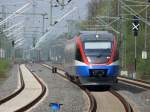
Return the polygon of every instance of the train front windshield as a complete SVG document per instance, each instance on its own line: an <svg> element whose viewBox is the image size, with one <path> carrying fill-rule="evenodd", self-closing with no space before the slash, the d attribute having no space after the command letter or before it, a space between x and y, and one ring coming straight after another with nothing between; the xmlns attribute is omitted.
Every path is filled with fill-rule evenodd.
<svg viewBox="0 0 150 112"><path fill-rule="evenodd" d="M90 64L103 64L108 62L111 56L112 49L112 45L111 42L84 42L84 48L85 54Z"/></svg>

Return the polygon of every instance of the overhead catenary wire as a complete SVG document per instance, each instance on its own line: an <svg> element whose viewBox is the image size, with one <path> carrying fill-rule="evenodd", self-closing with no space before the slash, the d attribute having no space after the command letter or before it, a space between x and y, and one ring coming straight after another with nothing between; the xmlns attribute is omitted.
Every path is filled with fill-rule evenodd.
<svg viewBox="0 0 150 112"><path fill-rule="evenodd" d="M21 42L23 43L20 43L16 45L15 44L15 48L17 48L23 45L25 43Z"/></svg>
<svg viewBox="0 0 150 112"><path fill-rule="evenodd" d="M57 22L63 21L62 20L73 12L78 8L76 7L75 6L72 10L65 14L59 19L58 18Z"/></svg>
<svg viewBox="0 0 150 112"><path fill-rule="evenodd" d="M19 37L17 36L22 36L20 35L24 33L22 32L17 32L14 34L11 35L13 36L6 36L8 40L14 39Z"/></svg>
<svg viewBox="0 0 150 112"><path fill-rule="evenodd" d="M36 47L38 47L42 41L43 41L47 38L47 34L48 36L52 30L53 30L54 26L49 27L50 31L49 31L42 36L36 44L35 48ZM59 19L56 21L56 24L60 22L69 15L77 9L77 7L74 7L74 8L65 14Z"/></svg>
<svg viewBox="0 0 150 112"><path fill-rule="evenodd" d="M16 43L14 44L17 44L25 41L24 40L23 38L14 42Z"/></svg>
<svg viewBox="0 0 150 112"><path fill-rule="evenodd" d="M8 37L12 35L21 30L23 30L21 29L25 26L23 24L22 26L13 31L7 35L6 36Z"/></svg>
<svg viewBox="0 0 150 112"><path fill-rule="evenodd" d="M3 32L5 32L11 30L16 27L18 27L18 26L23 24L23 21L20 22L15 24L6 29L3 30Z"/></svg>
<svg viewBox="0 0 150 112"><path fill-rule="evenodd" d="M125 1L134 3L147 4L146 2L143 2L135 0L123 0Z"/></svg>
<svg viewBox="0 0 150 112"><path fill-rule="evenodd" d="M30 3L28 3L24 5L16 11L14 12L9 16L2 21L0 22L0 26L7 22L10 18L11 19L24 12L25 8L26 8L31 5L31 1Z"/></svg>
<svg viewBox="0 0 150 112"><path fill-rule="evenodd" d="M1 3L0 5L4 5L11 6L15 5L16 7L16 5L25 4L25 2L17 2L13 3Z"/></svg>
<svg viewBox="0 0 150 112"><path fill-rule="evenodd" d="M146 24L150 26L150 22L149 22L137 13L137 12L127 5L122 1L120 0L120 2L122 6L123 9L130 13L134 15L134 16L139 15L139 19Z"/></svg>

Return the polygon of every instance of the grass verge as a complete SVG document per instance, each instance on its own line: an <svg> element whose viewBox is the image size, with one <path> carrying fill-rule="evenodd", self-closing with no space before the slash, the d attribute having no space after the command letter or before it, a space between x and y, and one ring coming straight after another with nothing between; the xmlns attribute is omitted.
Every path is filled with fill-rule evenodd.
<svg viewBox="0 0 150 112"><path fill-rule="evenodd" d="M5 75L9 69L10 67L10 61L9 60L1 59L0 60L0 75Z"/></svg>

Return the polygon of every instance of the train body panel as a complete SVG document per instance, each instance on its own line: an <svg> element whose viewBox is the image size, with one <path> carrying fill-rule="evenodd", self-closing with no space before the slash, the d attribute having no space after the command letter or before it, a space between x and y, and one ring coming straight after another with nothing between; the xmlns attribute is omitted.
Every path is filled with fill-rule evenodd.
<svg viewBox="0 0 150 112"><path fill-rule="evenodd" d="M106 77L117 76L119 73L118 68L119 70L119 66L117 65L102 65L90 66L86 65L88 66L82 65L77 65L76 63L75 67L76 65L76 75L83 77L94 77L95 76L96 77L101 76Z"/></svg>
<svg viewBox="0 0 150 112"><path fill-rule="evenodd" d="M72 39L67 41L65 46L64 55L65 53L64 60L64 69L66 73L73 77L77 77L81 80L85 80L83 82L84 85L84 82L88 83L93 82L93 83L97 82L103 84L101 83L110 84L116 82L117 78L116 80L117 75L119 75L119 62L118 55L117 44L115 35L106 31L102 31L93 33L89 32L84 32L80 35L76 36Z"/></svg>

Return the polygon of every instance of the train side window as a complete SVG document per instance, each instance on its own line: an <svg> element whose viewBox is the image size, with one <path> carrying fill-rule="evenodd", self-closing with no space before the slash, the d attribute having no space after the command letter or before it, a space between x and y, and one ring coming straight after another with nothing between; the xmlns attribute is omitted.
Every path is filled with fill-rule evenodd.
<svg viewBox="0 0 150 112"><path fill-rule="evenodd" d="M75 54L76 60L83 62L82 57L80 51L80 50L77 46L76 51L76 56Z"/></svg>

